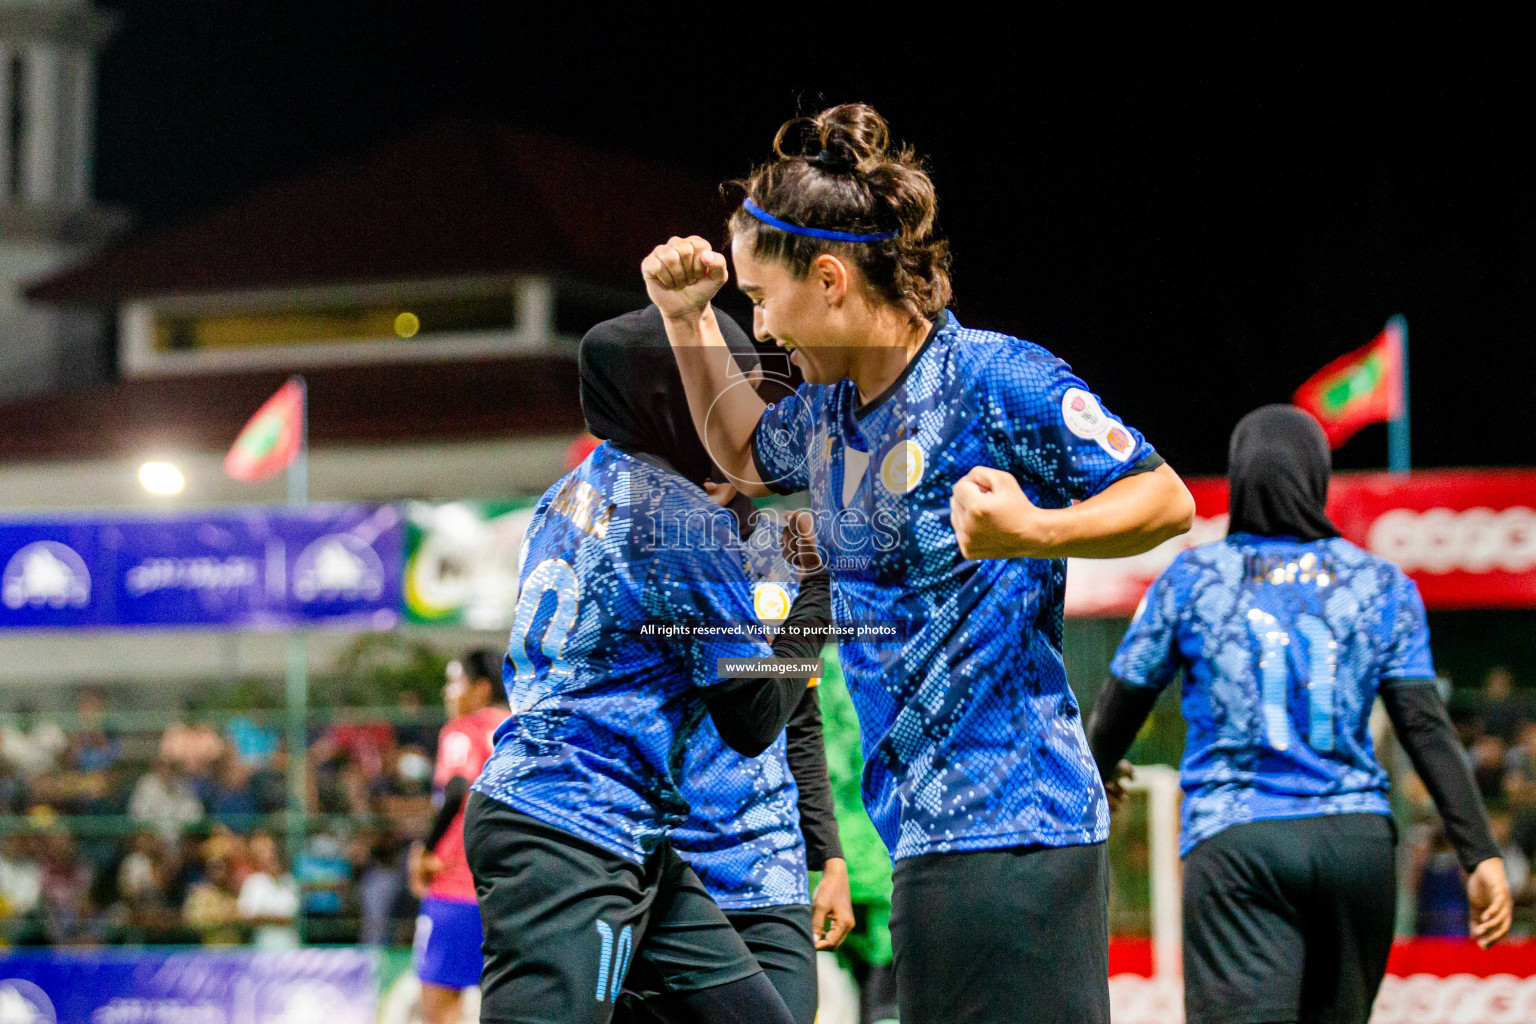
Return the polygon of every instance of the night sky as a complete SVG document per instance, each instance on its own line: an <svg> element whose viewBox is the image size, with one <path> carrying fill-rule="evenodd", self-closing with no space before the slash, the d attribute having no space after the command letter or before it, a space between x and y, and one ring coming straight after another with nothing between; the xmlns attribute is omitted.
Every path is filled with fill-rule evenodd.
<svg viewBox="0 0 1536 1024"><path fill-rule="evenodd" d="M797 110L845 100L871 101L930 160L953 250L959 319L1033 339L1064 357L1184 473L1222 472L1229 429L1249 407L1282 399L1329 358L1366 342L1394 312L1410 321L1416 465L1536 464L1530 408L1536 382L1531 329L1536 303L1536 186L1528 156L1534 105L1531 33L1521 26L1397 10L1390 21L1169 19L1162 12L1099 18L1009 14L1006 20L939 24L934 13L896 19L852 5L752 5L754 20L735 20L707 3L663 24L650 7L529 15L530 4L228 2L193 4L122 0L123 26L100 65L97 193L152 225L178 220L273 176L295 173L445 114L488 115L730 179L764 156L776 125ZM1384 466L1385 428L1374 427L1335 454L1340 468Z"/></svg>

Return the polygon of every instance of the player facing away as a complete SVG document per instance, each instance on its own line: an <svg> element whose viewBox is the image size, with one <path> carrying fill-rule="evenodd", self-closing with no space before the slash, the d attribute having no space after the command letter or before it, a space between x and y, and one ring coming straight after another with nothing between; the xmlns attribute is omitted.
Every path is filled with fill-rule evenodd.
<svg viewBox="0 0 1536 1024"><path fill-rule="evenodd" d="M886 123L867 105L845 105L785 125L775 142L775 157L744 181L746 199L729 221L737 285L753 301L755 334L789 350L807 383L770 408L733 376L710 300L728 277L725 259L700 237L673 238L646 257L641 270L683 371L694 418L716 461L749 495L809 490L821 552L830 562L842 664L862 730L865 806L895 859L892 922L898 998L903 1024L1042 1021L1107 1022L1107 806L1060 656L1066 556L1133 555L1187 529L1194 509L1188 491L1139 433L1112 416L1068 366L1036 344L963 326L945 309L950 297L947 248L935 234L935 189L910 150L891 148Z"/></svg>
<svg viewBox="0 0 1536 1024"><path fill-rule="evenodd" d="M672 847L687 862L753 954L799 1024L814 1024L818 1006L817 949L836 949L855 924L847 868L842 855L827 764L819 704L813 680L781 736L758 758L745 758L726 745L709 719L702 721L690 741L679 788L690 807L687 821L669 834ZM712 500L734 512L740 525L754 585L753 603L760 621L781 622L798 587L797 574L781 554L779 518L755 513L753 504L729 484L709 481L704 485ZM668 1018L666 998L659 993L629 991L616 1017L637 1022ZM813 900L808 892L807 869L823 872ZM721 322L723 333L744 336L728 317Z"/></svg>
<svg viewBox="0 0 1536 1024"><path fill-rule="evenodd" d="M1095 705L1088 730L1095 757L1117 798L1122 758L1161 690L1184 668L1183 712L1189 727L1181 772L1185 1000L1190 1023L1367 1022L1395 932L1394 828L1387 796L1388 781L1373 748L1367 720L1379 695L1401 742L1433 797L1467 872L1472 934L1486 949L1509 929L1512 902L1481 802L1436 688L1423 605L1415 584L1395 566L1341 539L1325 511L1331 456L1322 430L1307 414L1289 405L1256 409L1239 422L1230 441L1231 521L1226 539L1182 552L1151 587L1112 664L1113 679Z"/></svg>
<svg viewBox="0 0 1536 1024"><path fill-rule="evenodd" d="M425 841L412 845L408 859L411 892L421 900L414 944L416 973L422 984L420 1013L426 1024L456 1024L462 1017L461 992L480 983L481 922L474 884L465 854L463 810L469 787L492 752L493 734L508 715L499 656L477 649L448 664L444 700L450 719L439 732L434 783L439 807Z"/></svg>
<svg viewBox="0 0 1536 1024"><path fill-rule="evenodd" d="M481 1020L488 1022L608 1022L626 981L674 996L677 1020L791 1024L789 1011L733 927L666 839L689 810L677 784L688 742L706 714L732 749L754 757L774 743L806 691L805 677L718 678L718 659L817 655L831 609L825 572L808 573L771 652L753 615L753 590L735 517L711 501L701 486L713 468L693 428L675 363L660 335L659 313L649 309L600 324L587 334L580 349L581 396L587 427L605 442L542 496L524 537L519 598L504 671L512 712L470 797L465 832L485 933Z"/></svg>

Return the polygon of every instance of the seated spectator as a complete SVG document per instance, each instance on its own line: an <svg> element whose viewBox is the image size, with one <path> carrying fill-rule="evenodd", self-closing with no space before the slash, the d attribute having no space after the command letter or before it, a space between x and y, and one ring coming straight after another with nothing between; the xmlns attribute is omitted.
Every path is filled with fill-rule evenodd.
<svg viewBox="0 0 1536 1024"><path fill-rule="evenodd" d="M1524 708L1515 693L1513 673L1505 666L1495 666L1486 675L1478 710L1478 716L1482 733L1499 738L1507 745L1515 741L1517 729L1524 717Z"/></svg>
<svg viewBox="0 0 1536 1024"><path fill-rule="evenodd" d="M365 830L359 832L352 845L352 860L358 879L358 898L360 918L359 942L366 945L390 945L398 940L396 923L402 918L413 922L416 911L406 883L404 847L392 830L381 832ZM402 908L402 900L409 904Z"/></svg>
<svg viewBox="0 0 1536 1024"><path fill-rule="evenodd" d="M44 837L40 892L48 941L55 946L94 941L98 936L90 898L93 876L90 866L80 857L68 832L55 828Z"/></svg>
<svg viewBox="0 0 1536 1024"><path fill-rule="evenodd" d="M165 862L163 842L154 832L142 830L130 836L128 851L118 866L117 885L119 898L127 902L139 901L147 895L163 892L165 879Z"/></svg>
<svg viewBox="0 0 1536 1024"><path fill-rule="evenodd" d="M344 909L346 891L352 879L352 866L339 841L333 836L323 833L318 833L310 837L308 846L295 865L295 875L301 887L302 912L307 916L337 916Z"/></svg>
<svg viewBox="0 0 1536 1024"><path fill-rule="evenodd" d="M398 719L395 726L396 742L403 747L412 746L427 752L434 749L436 738L436 722L429 720L420 694L413 690L405 689L399 693L397 705Z"/></svg>
<svg viewBox="0 0 1536 1024"><path fill-rule="evenodd" d="M296 948L300 942L294 924L299 907L299 891L294 878L286 872L278 844L270 834L257 831L249 839L249 852L252 871L241 885L237 906L242 917L253 929L252 944L262 949L275 950Z"/></svg>
<svg viewBox="0 0 1536 1024"><path fill-rule="evenodd" d="M104 691L96 688L82 690L77 696L76 703L78 726L69 734L67 759L70 767L77 772L88 774L103 772L117 764L122 759L122 744L120 738L107 724L107 699Z"/></svg>
<svg viewBox="0 0 1536 1024"><path fill-rule="evenodd" d="M7 724L0 732L0 756L24 778L50 773L58 768L61 758L69 743L67 736L59 726L45 717L38 717L34 707L28 702L17 707L18 724Z"/></svg>
<svg viewBox="0 0 1536 1024"><path fill-rule="evenodd" d="M205 823L197 823L186 830L176 842L167 843L168 857L168 868L167 901L177 907L182 907L192 887L206 877L205 847L211 831Z"/></svg>
<svg viewBox="0 0 1536 1024"><path fill-rule="evenodd" d="M250 862L246 839L225 824L213 822L208 831L208 836L203 845L203 856L205 863L221 860L228 862L233 886L236 892L253 869Z"/></svg>
<svg viewBox="0 0 1536 1024"><path fill-rule="evenodd" d="M166 728L160 743L160 758L176 766L189 777L197 778L206 777L224 750L224 740L213 727L205 723L190 723L193 714L190 701L184 709L184 716L188 721L174 722Z"/></svg>
<svg viewBox="0 0 1536 1024"><path fill-rule="evenodd" d="M389 755L397 744L393 727L387 722L376 721L361 723L336 723L326 730L316 745L323 750L330 750L345 756L357 765L367 783L371 784L383 776Z"/></svg>
<svg viewBox="0 0 1536 1024"><path fill-rule="evenodd" d="M24 775L8 763L0 761L0 815L20 816L25 813L29 800L29 788Z"/></svg>
<svg viewBox="0 0 1536 1024"><path fill-rule="evenodd" d="M255 770L251 780L251 788L258 813L263 815L281 812L287 809L289 781L287 777L288 765L286 743L281 740L268 764Z"/></svg>
<svg viewBox="0 0 1536 1024"><path fill-rule="evenodd" d="M1421 936L1467 937L1469 928L1469 906L1465 889L1465 875L1457 859L1455 851L1441 828L1436 828L1432 835L1419 870L1416 888L1416 933Z"/></svg>
<svg viewBox="0 0 1536 1024"><path fill-rule="evenodd" d="M1518 906L1526 895L1530 881L1531 868L1529 856L1513 841L1512 818L1507 812L1495 811L1489 814L1491 833L1500 850L1500 854L1503 860L1512 900Z"/></svg>
<svg viewBox="0 0 1536 1024"><path fill-rule="evenodd" d="M1505 760L1504 790L1513 816L1513 840L1520 848L1529 853L1536 842L1536 722L1525 722L1520 725L1516 743L1509 751Z"/></svg>
<svg viewBox="0 0 1536 1024"><path fill-rule="evenodd" d="M1499 801L1505 794L1507 746L1504 741L1494 736L1484 735L1475 740L1468 753L1474 778L1485 801Z"/></svg>
<svg viewBox="0 0 1536 1024"><path fill-rule="evenodd" d="M280 737L276 730L264 727L247 717L237 716L225 722L224 735L227 743L242 760L256 770L269 767L278 748Z"/></svg>
<svg viewBox="0 0 1536 1024"><path fill-rule="evenodd" d="M182 918L186 926L197 931L204 945L232 945L241 943L243 938L236 886L230 859L226 856L216 856L208 859L205 879L191 886L182 909Z"/></svg>
<svg viewBox="0 0 1536 1024"><path fill-rule="evenodd" d="M0 921L22 918L33 912L39 904L42 881L42 869L37 857L35 837L27 833L13 832L5 835L0 842Z"/></svg>
<svg viewBox="0 0 1536 1024"><path fill-rule="evenodd" d="M387 791L390 796L401 797L431 797L433 762L422 748L411 746L402 746L397 751L388 780Z"/></svg>
<svg viewBox="0 0 1536 1024"><path fill-rule="evenodd" d="M372 813L375 791L364 771L350 755L342 754L336 758L316 765L314 775L320 810L324 813L366 816ZM385 780L381 776L374 776L373 780L381 791Z"/></svg>
<svg viewBox="0 0 1536 1024"><path fill-rule="evenodd" d="M170 760L162 758L155 762L150 772L144 775L135 786L129 801L129 813L134 820L155 830L168 842L174 842L183 828L202 819L205 810L181 770Z"/></svg>
<svg viewBox="0 0 1536 1024"><path fill-rule="evenodd" d="M210 817L238 831L246 831L252 827L257 811L256 797L252 787L252 770L231 749L227 749L218 762L207 790L205 801Z"/></svg>
<svg viewBox="0 0 1536 1024"><path fill-rule="evenodd" d="M200 935L181 924L180 901L171 901L170 889L175 863L159 836L149 831L140 831L130 837L128 850L118 864L116 872L116 904L113 909L116 928L111 937L111 941L132 944L155 943L185 944L199 942Z"/></svg>

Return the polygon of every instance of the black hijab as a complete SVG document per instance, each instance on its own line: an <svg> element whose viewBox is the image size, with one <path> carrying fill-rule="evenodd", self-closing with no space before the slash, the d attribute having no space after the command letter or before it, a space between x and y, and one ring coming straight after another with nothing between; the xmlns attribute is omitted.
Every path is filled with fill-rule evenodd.
<svg viewBox="0 0 1536 1024"><path fill-rule="evenodd" d="M714 475L715 466L696 432L677 362L666 336L661 312L652 305L597 324L583 337L579 351L580 398L588 431L627 453L653 463L659 461L697 485ZM749 372L759 366L759 357L744 331L728 315L716 314L723 337L742 372Z"/></svg>
<svg viewBox="0 0 1536 1024"><path fill-rule="evenodd" d="M1306 542L1339 535L1325 511L1331 470L1331 452L1321 427L1309 414L1292 405L1273 404L1258 408L1242 418L1232 432L1229 448L1230 510L1229 534L1246 533L1264 536L1292 536Z"/></svg>

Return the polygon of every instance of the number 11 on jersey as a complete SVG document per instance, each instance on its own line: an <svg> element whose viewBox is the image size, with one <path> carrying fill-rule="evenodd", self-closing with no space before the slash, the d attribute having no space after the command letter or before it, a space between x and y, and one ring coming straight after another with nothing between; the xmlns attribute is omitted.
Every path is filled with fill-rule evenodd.
<svg viewBox="0 0 1536 1024"><path fill-rule="evenodd" d="M1290 673L1287 656L1292 634L1282 627L1276 616L1255 608L1248 612L1249 628L1259 648L1259 688L1266 739L1271 748L1282 751L1289 749L1291 741L1291 725L1288 704L1288 694ZM1326 753L1334 750L1334 720L1337 662L1337 641L1324 620L1302 613L1295 621L1295 630L1307 644L1309 710L1307 728L1309 745L1318 752Z"/></svg>

